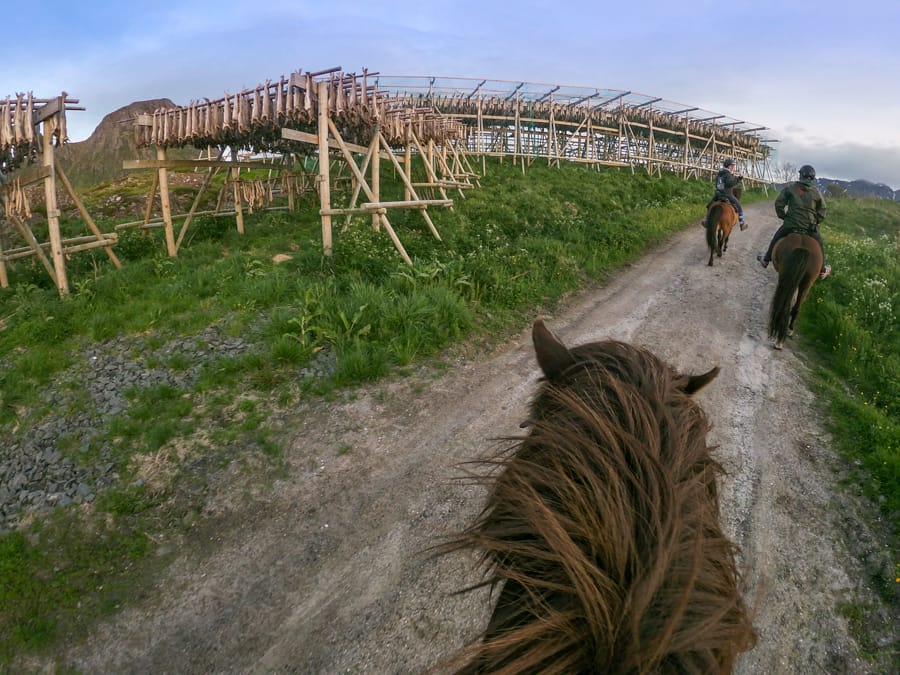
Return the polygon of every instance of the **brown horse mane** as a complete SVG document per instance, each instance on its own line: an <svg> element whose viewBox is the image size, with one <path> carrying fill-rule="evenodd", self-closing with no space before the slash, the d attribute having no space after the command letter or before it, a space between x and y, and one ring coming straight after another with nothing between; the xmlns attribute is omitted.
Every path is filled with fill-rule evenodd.
<svg viewBox="0 0 900 675"><path fill-rule="evenodd" d="M491 470L479 477L490 488L487 503L478 520L443 547L444 552L461 549L478 550L486 567L485 579L474 587L502 588L493 618L481 640L463 653L461 673L502 672L704 673L730 671L737 655L755 644L755 634L739 589L740 578L735 563L736 548L720 530L716 478L723 472L706 443L709 421L690 395L714 378L718 369L697 377L682 376L647 350L616 341L596 342L556 352L548 357L538 345L538 321L535 325L535 341L545 378L532 403L528 436L505 439L511 444L485 463Z"/></svg>

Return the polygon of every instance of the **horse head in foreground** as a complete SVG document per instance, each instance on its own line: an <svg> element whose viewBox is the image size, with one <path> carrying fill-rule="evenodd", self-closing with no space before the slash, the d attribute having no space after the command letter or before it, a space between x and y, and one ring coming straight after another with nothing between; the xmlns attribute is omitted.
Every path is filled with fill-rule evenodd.
<svg viewBox="0 0 900 675"><path fill-rule="evenodd" d="M818 277L823 264L823 254L820 245L813 237L798 233L792 233L779 240L773 251L773 264L779 276L770 311L768 332L770 338L774 338L776 349L782 350L785 338L793 334L794 324L801 307Z"/></svg>
<svg viewBox="0 0 900 675"><path fill-rule="evenodd" d="M487 504L475 523L449 543L446 550L471 549L479 551L488 571L484 581L473 588L503 584L493 614L481 639L464 653L460 673L529 672L554 673L716 673L730 670L737 655L755 644L755 633L739 588L734 546L720 530L716 478L722 471L706 443L709 421L691 396L715 378L718 367L700 375L681 375L647 350L616 341L595 342L568 349L538 319L533 326L534 347L544 378L530 408L530 433L490 463L498 469L482 479L490 486Z"/></svg>

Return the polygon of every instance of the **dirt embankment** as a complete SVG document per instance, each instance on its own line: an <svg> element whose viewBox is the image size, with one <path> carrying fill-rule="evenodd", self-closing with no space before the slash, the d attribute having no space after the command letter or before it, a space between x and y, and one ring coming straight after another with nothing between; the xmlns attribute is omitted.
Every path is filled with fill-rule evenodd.
<svg viewBox="0 0 900 675"><path fill-rule="evenodd" d="M483 493L452 478L460 474L458 463L488 453L493 438L517 433L538 374L526 331L492 354L458 360L446 374L423 370L410 378L378 384L333 405L307 405L283 415L283 431L289 438L289 475L247 508L225 491L211 497L209 511L220 514L222 527L197 537L172 568L153 601L123 612L66 655L64 664L84 672L414 673L433 667L476 634L490 610L485 594L451 595L479 578L469 559L430 559L422 553L441 535L463 526L479 511ZM722 487L724 526L742 548L750 600L756 607L760 644L739 662L739 673L865 673L885 670L857 657L857 646L837 608L843 602L877 602L866 585L867 567L886 551L864 524L855 500L834 490L839 467L804 381L808 368L790 345L776 353L765 336L765 315L776 277L755 264L755 252L764 247L777 225L770 203L747 208L749 230L734 233L730 250L709 269L702 229L690 228L605 285L580 295L546 323L570 345L607 336L646 345L682 371L700 371L719 364L723 372L698 398L714 424L712 439L729 474ZM896 607L881 609L884 624L872 627L885 648L897 623Z"/></svg>

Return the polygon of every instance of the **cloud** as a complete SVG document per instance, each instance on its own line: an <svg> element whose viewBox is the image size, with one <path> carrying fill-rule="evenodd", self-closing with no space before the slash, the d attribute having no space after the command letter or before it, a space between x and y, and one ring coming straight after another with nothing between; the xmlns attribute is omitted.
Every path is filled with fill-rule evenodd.
<svg viewBox="0 0 900 675"><path fill-rule="evenodd" d="M788 163L798 166L805 164L812 164L820 177L848 180L864 179L877 183L883 183L900 190L900 145L876 146L850 142L828 145L817 143L805 143L801 141L786 140L776 145L775 165Z"/></svg>

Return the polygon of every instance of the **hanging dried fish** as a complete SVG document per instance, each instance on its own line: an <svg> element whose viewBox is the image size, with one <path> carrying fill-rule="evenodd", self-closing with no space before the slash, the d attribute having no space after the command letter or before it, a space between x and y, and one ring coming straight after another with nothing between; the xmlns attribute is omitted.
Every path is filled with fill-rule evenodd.
<svg viewBox="0 0 900 675"><path fill-rule="evenodd" d="M263 93L261 116L261 119L266 122L272 121L274 118L272 107L272 100L270 94L270 90L271 84L269 80L267 80Z"/></svg>
<svg viewBox="0 0 900 675"><path fill-rule="evenodd" d="M257 87L254 92L252 103L252 108L250 117L250 121L254 126L258 123L260 119L262 103L261 94L261 87Z"/></svg>
<svg viewBox="0 0 900 675"><path fill-rule="evenodd" d="M33 92L29 91L27 95L27 99L25 117L26 122L24 131L27 143L33 144L35 139L34 128L34 119Z"/></svg>
<svg viewBox="0 0 900 675"><path fill-rule="evenodd" d="M177 121L175 129L175 141L180 143L184 139L185 125L185 117L183 108L179 108L174 111L175 118Z"/></svg>
<svg viewBox="0 0 900 675"><path fill-rule="evenodd" d="M278 124L283 124L285 117L285 102L284 95L285 79L283 75L282 75L279 81L276 93L275 113L276 113Z"/></svg>
<svg viewBox="0 0 900 675"><path fill-rule="evenodd" d="M2 116L2 120L0 120L0 148L7 149L12 143L13 134L12 130L10 116L11 113L10 100L9 96L7 95L0 114Z"/></svg>
<svg viewBox="0 0 900 675"><path fill-rule="evenodd" d="M238 94L235 98L235 115L237 122L237 128L240 133L245 133L249 128L250 112L248 109L250 103L247 97L243 94Z"/></svg>
<svg viewBox="0 0 900 675"><path fill-rule="evenodd" d="M310 115L314 115L314 96L316 95L313 90L314 90L315 84L310 73L306 73L306 87L304 95L304 110Z"/></svg>
<svg viewBox="0 0 900 675"><path fill-rule="evenodd" d="M168 110L164 110L162 114L163 114L163 122L162 133L158 145L163 147L167 145L169 141L170 123L170 114Z"/></svg>
<svg viewBox="0 0 900 675"><path fill-rule="evenodd" d="M223 103L223 120L222 125L224 129L230 130L232 127L232 110L230 100L230 96L226 91Z"/></svg>
<svg viewBox="0 0 900 675"><path fill-rule="evenodd" d="M196 140L202 133L202 129L200 119L199 103L192 101L189 109L190 129L189 136L191 140Z"/></svg>
<svg viewBox="0 0 900 675"><path fill-rule="evenodd" d="M25 140L22 127L23 127L23 122L24 110L23 101L24 93L17 93L17 97L14 104L15 108L13 118L13 142L16 146L23 144Z"/></svg>
<svg viewBox="0 0 900 675"><path fill-rule="evenodd" d="M66 110L67 92L62 92L59 98L60 104L60 109L57 114L57 125L55 133L57 141L57 145L61 146L68 142L69 138L67 134Z"/></svg>

